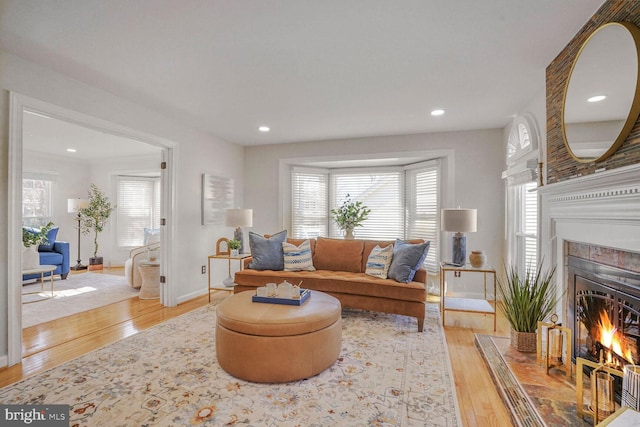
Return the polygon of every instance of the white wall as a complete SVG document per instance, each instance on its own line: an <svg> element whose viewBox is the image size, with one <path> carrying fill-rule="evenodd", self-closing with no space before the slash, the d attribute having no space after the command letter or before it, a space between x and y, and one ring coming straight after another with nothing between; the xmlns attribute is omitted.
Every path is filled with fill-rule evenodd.
<svg viewBox="0 0 640 427"><path fill-rule="evenodd" d="M478 209L478 232L467 234L467 250L480 249L487 251L488 262L496 265L501 262L502 248L504 200L501 173L504 164L503 157L502 129L472 131L375 137L250 147L245 147L245 190L244 207L254 209L254 225L251 230L260 234L278 232L282 226L283 207L279 205L279 168L283 160L295 158L324 158L330 156L378 157L382 154L411 153L428 151L439 152L450 150L453 155L452 175L454 180L448 188L451 207L459 206ZM442 255L446 259L450 258L449 251L445 248Z"/></svg>
<svg viewBox="0 0 640 427"><path fill-rule="evenodd" d="M176 122L171 117L167 117L132 102L65 76L29 61L0 50L0 87L2 91L0 98L0 199L4 201L0 206L0 224L8 224L8 189L9 90L34 98L166 139L177 144L177 161L174 168L177 179L175 220L177 224L176 243L177 270L175 287L179 302L197 295L206 293L206 276L200 273L201 266L206 264L207 257L214 249L216 240L221 236L231 234L233 230L222 227L202 226L200 216L200 179L202 172L232 177L236 185L236 200L242 200L243 178L242 148ZM7 228L3 226L0 230L0 359L7 354L7 290L9 285L7 275Z"/></svg>

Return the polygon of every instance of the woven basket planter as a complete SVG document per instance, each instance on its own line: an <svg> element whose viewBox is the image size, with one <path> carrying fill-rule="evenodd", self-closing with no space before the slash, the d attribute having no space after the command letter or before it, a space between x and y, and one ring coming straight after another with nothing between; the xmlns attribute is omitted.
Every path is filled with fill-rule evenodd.
<svg viewBox="0 0 640 427"><path fill-rule="evenodd" d="M536 352L537 342L537 334L534 332L519 332L511 329L511 339L510 343L512 347L518 351L523 352Z"/></svg>

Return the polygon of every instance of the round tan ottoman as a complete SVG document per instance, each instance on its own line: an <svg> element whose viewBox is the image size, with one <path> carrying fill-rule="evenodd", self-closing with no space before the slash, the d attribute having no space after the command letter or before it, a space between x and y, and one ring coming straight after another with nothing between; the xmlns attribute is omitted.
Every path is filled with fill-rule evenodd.
<svg viewBox="0 0 640 427"><path fill-rule="evenodd" d="M321 292L313 291L308 300L300 306L294 306L251 302L255 291L246 291L230 296L217 307L216 350L218 362L223 369L233 376L247 381L277 383L299 380L316 375L332 365L338 358L341 347L341 305L337 299Z"/></svg>

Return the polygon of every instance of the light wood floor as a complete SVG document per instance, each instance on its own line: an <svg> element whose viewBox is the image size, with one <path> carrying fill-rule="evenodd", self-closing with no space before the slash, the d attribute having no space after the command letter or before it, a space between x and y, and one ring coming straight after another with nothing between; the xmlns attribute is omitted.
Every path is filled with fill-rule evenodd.
<svg viewBox="0 0 640 427"><path fill-rule="evenodd" d="M86 353L134 334L169 319L206 305L209 299L203 296L171 308L161 306L157 300L141 300L134 298L100 308L28 328L23 330L23 363L7 368L0 368L0 388L53 367ZM507 426L512 425L508 414L497 393L474 342L474 333L493 334L491 317L475 314L447 313L445 330L460 409L464 426ZM497 335L508 335L508 323L499 316ZM229 293L223 291L213 291L212 301L224 299Z"/></svg>

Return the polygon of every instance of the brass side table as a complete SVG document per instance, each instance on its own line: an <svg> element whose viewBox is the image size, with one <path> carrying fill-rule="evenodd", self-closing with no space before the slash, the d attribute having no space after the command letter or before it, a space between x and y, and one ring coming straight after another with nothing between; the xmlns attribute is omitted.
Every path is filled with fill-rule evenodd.
<svg viewBox="0 0 640 427"><path fill-rule="evenodd" d="M440 307L443 327L445 324L445 315L447 311L451 311L473 313L489 315L493 316L493 330L496 331L496 272L494 268L486 265L480 268L475 268L470 265L456 266L445 263L441 263L440 270ZM447 273L460 274L465 273L482 274L483 278L483 298L475 298L447 297ZM492 286L493 292L490 297L488 290Z"/></svg>

